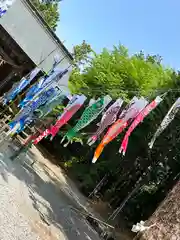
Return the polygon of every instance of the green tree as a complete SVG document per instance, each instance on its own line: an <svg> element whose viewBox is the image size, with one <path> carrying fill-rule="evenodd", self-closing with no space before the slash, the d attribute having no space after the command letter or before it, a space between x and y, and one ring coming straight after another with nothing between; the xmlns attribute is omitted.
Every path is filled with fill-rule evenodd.
<svg viewBox="0 0 180 240"><path fill-rule="evenodd" d="M72 82L76 79L77 80L77 84L81 84L81 72L84 68L91 60L91 54L94 53L94 52L90 45L84 40L82 40L84 41L80 44L73 47L73 49L72 54L74 59L73 64L73 69L71 74L69 84L70 82L70 87L72 91L73 92L74 92L73 89L75 86Z"/></svg>
<svg viewBox="0 0 180 240"><path fill-rule="evenodd" d="M53 3L58 3L63 0L41 0L41 2L46 4Z"/></svg>
<svg viewBox="0 0 180 240"><path fill-rule="evenodd" d="M166 97L158 107L150 114L145 119L135 130L130 137L126 156L122 157L118 152L124 133L120 135L105 148L101 156L95 165L91 166L87 162L91 162L93 154L98 142L91 147L86 145L87 133L92 133L97 129L96 122L85 128L80 136L84 141L83 147L77 143L70 145L59 153L65 162L66 167L70 168L75 177L79 180L80 186L84 193L88 195L103 177L107 175L106 180L99 192L101 199L110 203L113 208L120 206L128 197L138 185L138 189L123 207L123 218L127 219L130 225L143 219L148 219L178 178L180 170L179 160L180 156L179 146L180 142L179 114L168 127L159 137L155 143L151 152L148 147L148 143L167 112L179 95L177 91L169 91ZM70 78L70 87L74 93L82 93L87 95L91 98L109 94L114 100L118 97L122 97L127 102L134 96L145 96L150 102L155 96L160 95L170 89L178 89L180 85L180 74L170 69L163 66L161 57L157 55L146 55L142 52L134 55L130 55L127 48L121 45L116 47L111 51L104 49L101 53L97 54L86 49L87 54L77 54L77 56L81 55L80 59L74 55L77 60L72 74ZM82 108L71 121L70 124L72 126L77 122L83 110ZM75 52L85 53L79 46Z"/></svg>
<svg viewBox="0 0 180 240"><path fill-rule="evenodd" d="M157 140L152 151L148 150L148 143L158 126L170 107L178 96L178 93L170 92L157 109L153 111L133 133L130 139L127 152L124 158L118 154L120 143L124 134L120 135L117 139L107 146L97 163L90 169L86 163L92 159L94 148L88 147L84 144L79 153L81 156L78 161L74 163L75 174L77 170L77 178L80 180L83 191L88 194L103 176L108 173L109 175L108 180L104 187L100 191L102 199L109 202L113 207L117 207L123 201L136 185L137 179L138 181L149 168L150 170L145 183L143 182L144 187L132 198L124 209L125 217L131 221L137 221L148 218L152 213L155 208L165 195L164 195L172 185L175 177L180 169L176 160L180 157L180 153L178 145L179 139L178 135L180 131L178 127L178 120L174 120L172 123ZM70 87L74 93L83 93L92 97L102 96L104 94L109 94L115 99L122 96L126 102L135 95L144 96L150 101L156 96L172 88L176 90L179 86L179 75L171 69L163 67L161 57L157 55L146 55L142 52L134 55L128 55L128 49L121 45L110 51L104 49L99 55L92 52L93 56L89 60L82 70L71 75L70 82ZM89 132L93 132L96 128L95 125L91 124ZM161 169L158 164L162 165ZM144 206L148 204L148 208Z"/></svg>
<svg viewBox="0 0 180 240"><path fill-rule="evenodd" d="M57 24L59 20L60 14L59 16L58 2L60 2L61 1L51 0L45 1L35 0L31 0L31 1L36 8L42 16L44 19L52 29L53 30L55 31L57 26Z"/></svg>
<svg viewBox="0 0 180 240"><path fill-rule="evenodd" d="M88 63L91 58L90 59L90 55L93 51L90 45L91 44L88 44L84 39L83 42L81 44L77 45L76 44L73 48L72 56L73 54L74 60L74 67L79 68L82 64L83 66Z"/></svg>
<svg viewBox="0 0 180 240"><path fill-rule="evenodd" d="M117 46L111 51L104 49L101 54L96 54L92 52L93 55L87 65L84 67L82 72L77 72L71 76L70 81L70 85L71 89L75 92L86 92L89 96L93 97L95 95L109 94L116 99L117 96L130 97L136 93L145 96L149 96L153 94L155 90L163 88L167 88L166 87L171 79L171 69L165 69L160 63L160 58L156 56L146 56L141 52L138 56L137 54L132 56L128 55L128 49L121 45Z"/></svg>

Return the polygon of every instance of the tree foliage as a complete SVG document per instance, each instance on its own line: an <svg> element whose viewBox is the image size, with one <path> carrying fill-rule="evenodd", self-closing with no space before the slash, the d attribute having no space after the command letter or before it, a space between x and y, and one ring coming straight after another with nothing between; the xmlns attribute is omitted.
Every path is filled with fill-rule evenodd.
<svg viewBox="0 0 180 240"><path fill-rule="evenodd" d="M86 52L78 47L75 52L88 53L81 56L84 62L83 67L75 67L70 79L70 87L73 92L87 94L89 98L101 96L105 94L111 95L114 100L118 97L122 97L127 102L134 96L145 96L150 102L155 96L160 95L170 89L175 89L175 91L169 91L163 102L150 114L145 119L135 130L130 137L126 156L122 157L118 152L124 132L108 145L95 165L90 165L94 151L98 143L90 147L86 145L86 141L90 134L97 129L96 121L82 131L80 136L84 142L83 146L78 143L74 143L65 148L59 144L61 138L70 126L65 126L60 133L58 137L54 139L53 146L58 146L58 156L63 159L65 165L74 175L80 183L81 190L88 195L105 175L107 175L106 180L98 193L102 200L109 202L114 209L121 204L138 184L140 186L138 190L125 205L122 212L123 218L127 219L130 224L148 218L163 199L168 191L178 179L180 168L179 160L180 156L179 144L180 140L179 136L180 132L178 114L173 121L157 140L152 150L148 149L148 143L167 112L179 95L177 91L180 85L180 74L169 68L163 66L161 57L158 55L146 55L142 52L132 55L128 54L128 49L120 44L111 51L104 49L99 55L85 46ZM72 127L77 122L83 110L83 107L69 123ZM82 60L77 58L78 63Z"/></svg>
<svg viewBox="0 0 180 240"><path fill-rule="evenodd" d="M74 60L74 67L79 69L79 68L82 64L83 66L88 63L88 59L90 59L90 56L89 56L93 51L90 45L84 40L83 41L81 44L77 45L76 44L73 48L73 53L72 53Z"/></svg>
<svg viewBox="0 0 180 240"><path fill-rule="evenodd" d="M57 26L57 22L59 21L59 17L58 2L60 2L61 1L53 0L46 0L42 1L38 0L31 0L31 1L36 8L42 16L44 19L52 29L53 30L55 31Z"/></svg>
<svg viewBox="0 0 180 240"><path fill-rule="evenodd" d="M82 74L80 71L70 77L70 85L71 89L75 92L87 92L88 95L92 97L95 95L99 95L107 93L115 98L119 96L130 97L137 91L139 95L149 96L156 93L155 92L157 89L166 88L171 78L171 69L166 69L160 64L159 59L157 60L157 56L146 56L142 53L131 56L128 55L128 51L124 46L120 45L118 47L114 47L113 51L109 51L105 49L99 54L93 53L94 55L88 65L84 68Z"/></svg>

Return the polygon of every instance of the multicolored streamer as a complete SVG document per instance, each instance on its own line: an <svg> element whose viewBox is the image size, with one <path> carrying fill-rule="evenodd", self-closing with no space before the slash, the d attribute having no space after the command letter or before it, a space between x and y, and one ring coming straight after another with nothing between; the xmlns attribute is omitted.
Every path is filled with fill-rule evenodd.
<svg viewBox="0 0 180 240"><path fill-rule="evenodd" d="M119 152L121 153L122 152L124 156L125 154L127 149L129 137L134 129L138 126L149 113L158 106L158 105L163 99L161 97L157 96L154 101L153 101L144 108L138 115L132 123L128 130L127 131L121 145Z"/></svg>
<svg viewBox="0 0 180 240"><path fill-rule="evenodd" d="M101 154L105 146L118 136L128 125L128 122L135 118L140 111L146 106L148 102L143 98L139 99L137 97L133 97L133 98L120 115L118 120L109 128L106 134L96 149L94 155L92 162L93 163L95 163Z"/></svg>
<svg viewBox="0 0 180 240"><path fill-rule="evenodd" d="M113 99L108 95L106 96L101 98L96 101L86 108L77 124L71 129L68 131L62 140L62 143L66 137L67 138L69 143L71 141L73 137L75 137L78 131L79 131L88 125L98 117L100 113L104 110L111 101Z"/></svg>
<svg viewBox="0 0 180 240"><path fill-rule="evenodd" d="M175 117L175 116L179 110L180 106L180 98L178 98L174 104L172 106L164 118L159 127L155 133L149 144L149 148L152 148L154 144L154 143L159 136L165 129L173 120Z"/></svg>
<svg viewBox="0 0 180 240"><path fill-rule="evenodd" d="M21 102L18 106L21 108L24 108L27 104L30 101L37 95L47 87L51 85L50 84L58 82L68 71L69 70L65 70L63 71L59 69L55 68L51 73L49 76L42 77L38 83L31 87L29 91L27 93L25 98Z"/></svg>
<svg viewBox="0 0 180 240"><path fill-rule="evenodd" d="M38 144L42 139L50 134L54 137L58 132L60 128L68 122L71 118L82 106L87 98L83 95L75 95L71 100L67 106L64 110L64 111L57 121L54 126L52 126L48 129L47 129L38 137L34 140L34 144Z"/></svg>
<svg viewBox="0 0 180 240"><path fill-rule="evenodd" d="M120 114L119 119L123 119L123 121L127 121L129 122L137 116L148 103L148 101L143 97L142 97L139 99L135 97L132 99L132 103L130 103L130 107L126 110L126 109Z"/></svg>
<svg viewBox="0 0 180 240"><path fill-rule="evenodd" d="M49 101L52 97L56 95L56 91L55 88L50 88L44 91L31 102L25 107L27 108L22 109L14 119L13 121L9 123L10 128L12 129L18 124L20 125L18 129L18 131L22 131L24 128L26 124L28 124L33 121L35 117L34 115L34 111L42 105Z"/></svg>
<svg viewBox="0 0 180 240"><path fill-rule="evenodd" d="M112 124L116 121L118 113L119 112L122 105L123 101L120 97L119 99L117 99L115 103L111 105L108 109L104 114L102 118L100 123L99 124L98 123L99 127L95 133L94 132L93 136L88 139L88 145L90 146L95 143L98 138L108 126Z"/></svg>
<svg viewBox="0 0 180 240"><path fill-rule="evenodd" d="M5 94L3 98L3 103L6 104L13 100L16 96L26 88L28 84L32 83L31 82L37 75L41 70L42 69L36 68L34 70L29 73L27 77L23 77L20 82L14 84L13 86L8 93Z"/></svg>
<svg viewBox="0 0 180 240"><path fill-rule="evenodd" d="M35 114L38 115L39 118L42 118L46 116L56 107L60 105L62 105L63 101L66 97L65 95L61 93L61 94L58 95L54 97L50 100L44 105L40 106L39 108L35 110Z"/></svg>

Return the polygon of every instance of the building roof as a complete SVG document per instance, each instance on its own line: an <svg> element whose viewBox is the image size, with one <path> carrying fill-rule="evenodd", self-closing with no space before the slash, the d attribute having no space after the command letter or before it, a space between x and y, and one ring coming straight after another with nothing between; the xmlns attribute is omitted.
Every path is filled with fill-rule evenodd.
<svg viewBox="0 0 180 240"><path fill-rule="evenodd" d="M36 17L41 23L45 28L54 40L66 54L70 59L71 60L73 60L73 56L72 55L64 45L54 32L49 26L47 22L44 19L40 13L35 7L30 0L23 0L29 7L32 11L33 13Z"/></svg>

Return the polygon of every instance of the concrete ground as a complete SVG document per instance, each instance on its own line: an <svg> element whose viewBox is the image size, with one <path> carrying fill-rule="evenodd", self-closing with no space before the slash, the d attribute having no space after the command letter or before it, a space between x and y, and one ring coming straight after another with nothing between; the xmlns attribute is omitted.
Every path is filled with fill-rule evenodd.
<svg viewBox="0 0 180 240"><path fill-rule="evenodd" d="M99 240L99 237L82 216L76 212L71 210L71 207L86 208L87 204L86 200L79 192L71 180L64 174L60 168L53 165L34 147L27 155L22 154L20 158L12 162L9 157L12 153L10 145L8 148L7 144L0 145L0 191L1 195L0 200L0 240L33 240L37 239L42 240L87 240ZM31 163L34 159L38 161L31 168Z"/></svg>

